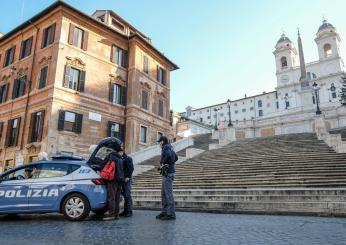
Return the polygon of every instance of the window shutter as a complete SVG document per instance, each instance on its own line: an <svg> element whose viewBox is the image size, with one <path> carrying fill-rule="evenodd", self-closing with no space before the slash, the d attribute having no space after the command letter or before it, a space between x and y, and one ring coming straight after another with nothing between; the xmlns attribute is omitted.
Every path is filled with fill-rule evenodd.
<svg viewBox="0 0 346 245"><path fill-rule="evenodd" d="M33 37L30 37L29 41L28 39L28 47L29 47L28 51L28 55L30 55L31 54L32 46Z"/></svg>
<svg viewBox="0 0 346 245"><path fill-rule="evenodd" d="M73 45L74 32L75 26L71 23L70 22L69 35L68 40L68 44Z"/></svg>
<svg viewBox="0 0 346 245"><path fill-rule="evenodd" d="M63 86L64 87L68 88L69 86L70 75L70 71L71 67L67 65L65 65L65 73L64 77Z"/></svg>
<svg viewBox="0 0 346 245"><path fill-rule="evenodd" d="M77 134L81 133L82 129L83 114L77 114L76 112L76 121L74 126L75 126L73 131L76 133L79 133Z"/></svg>
<svg viewBox="0 0 346 245"><path fill-rule="evenodd" d="M49 44L52 44L54 42L55 36L56 23L55 22L52 26L51 25L52 29L50 33L49 42Z"/></svg>
<svg viewBox="0 0 346 245"><path fill-rule="evenodd" d="M121 89L122 95L121 93L122 105L125 106L127 105L127 87L122 86Z"/></svg>
<svg viewBox="0 0 346 245"><path fill-rule="evenodd" d="M123 50L122 55L123 55L122 60L122 67L127 68L128 68L128 52L125 50Z"/></svg>
<svg viewBox="0 0 346 245"><path fill-rule="evenodd" d="M120 129L119 127L120 133L120 139L124 144L125 140L126 132L126 128L124 124L120 124Z"/></svg>
<svg viewBox="0 0 346 245"><path fill-rule="evenodd" d="M24 39L21 43L20 55L20 59L22 59L25 55L25 51L24 53L25 49L25 41Z"/></svg>
<svg viewBox="0 0 346 245"><path fill-rule="evenodd" d="M7 125L7 129L5 141L5 147L8 147L9 145L10 136L12 125L13 120L12 119L8 121Z"/></svg>
<svg viewBox="0 0 346 245"><path fill-rule="evenodd" d="M59 112L58 125L58 131L60 131L64 130L65 113L65 111L60 110Z"/></svg>
<svg viewBox="0 0 346 245"><path fill-rule="evenodd" d="M24 76L23 78L19 80L19 96L21 96L25 94L26 90L26 88L27 76Z"/></svg>
<svg viewBox="0 0 346 245"><path fill-rule="evenodd" d="M2 136L3 130L3 124L5 123L1 122L0 123L0 147L1 145Z"/></svg>
<svg viewBox="0 0 346 245"><path fill-rule="evenodd" d="M12 99L15 99L17 95L18 84L19 80L17 79L15 79L14 82L12 94Z"/></svg>
<svg viewBox="0 0 346 245"><path fill-rule="evenodd" d="M4 97L2 98L4 103L5 102L7 101L8 91L9 83L8 83L4 85L4 93L3 91Z"/></svg>
<svg viewBox="0 0 346 245"><path fill-rule="evenodd" d="M113 82L110 82L109 85L109 101L112 102L113 102L114 92L114 86L115 86Z"/></svg>
<svg viewBox="0 0 346 245"><path fill-rule="evenodd" d="M47 34L47 29L49 28L45 28L43 31L41 42L41 48L44 48L47 42L47 37L48 39Z"/></svg>
<svg viewBox="0 0 346 245"><path fill-rule="evenodd" d="M17 125L17 127L15 137L13 146L17 146L18 142L18 140L21 124L21 118L18 118Z"/></svg>
<svg viewBox="0 0 346 245"><path fill-rule="evenodd" d="M162 84L165 85L166 83L166 71L164 68L162 71Z"/></svg>
<svg viewBox="0 0 346 245"><path fill-rule="evenodd" d="M41 120L40 125L41 127L37 130L39 130L38 133L37 140L39 143L42 139L44 126L45 112L46 111L41 111Z"/></svg>
<svg viewBox="0 0 346 245"><path fill-rule="evenodd" d="M111 49L110 60L112 63L115 63L115 56L116 46L115 45L111 45Z"/></svg>
<svg viewBox="0 0 346 245"><path fill-rule="evenodd" d="M81 70L80 72L79 81L78 87L79 85L78 91L80 92L84 92L85 82L85 78L86 72Z"/></svg>
<svg viewBox="0 0 346 245"><path fill-rule="evenodd" d="M33 136L34 136L36 132L35 131L35 123L36 125L35 121L36 113L32 113L31 115L29 127L29 135L28 142L34 142Z"/></svg>
<svg viewBox="0 0 346 245"><path fill-rule="evenodd" d="M86 31L84 30L83 34L83 38L82 49L86 51L87 50L88 42L88 31Z"/></svg>
<svg viewBox="0 0 346 245"><path fill-rule="evenodd" d="M111 130L113 122L112 121L108 121L107 136L110 137L111 137Z"/></svg>
<svg viewBox="0 0 346 245"><path fill-rule="evenodd" d="M157 81L161 82L160 79L160 73L159 75L160 69L159 71L160 68L157 64Z"/></svg>
<svg viewBox="0 0 346 245"><path fill-rule="evenodd" d="M46 83L48 70L48 66L46 66L42 68L41 71L40 75L39 88L40 89L44 87L45 87Z"/></svg>

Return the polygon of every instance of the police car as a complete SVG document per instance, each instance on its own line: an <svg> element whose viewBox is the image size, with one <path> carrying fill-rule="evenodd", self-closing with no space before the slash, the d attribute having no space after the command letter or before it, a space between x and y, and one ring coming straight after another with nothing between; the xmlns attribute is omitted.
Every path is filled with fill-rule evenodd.
<svg viewBox="0 0 346 245"><path fill-rule="evenodd" d="M108 154L114 150L115 138L105 138L96 148L87 162L82 161L82 159L77 157L64 155L53 156L51 161L40 161L20 166L10 170L0 175L0 214L51 213L62 212L68 220L77 221L85 219L91 211L98 214L102 214L106 211L107 197L107 191L105 183L103 182L98 173Z"/></svg>

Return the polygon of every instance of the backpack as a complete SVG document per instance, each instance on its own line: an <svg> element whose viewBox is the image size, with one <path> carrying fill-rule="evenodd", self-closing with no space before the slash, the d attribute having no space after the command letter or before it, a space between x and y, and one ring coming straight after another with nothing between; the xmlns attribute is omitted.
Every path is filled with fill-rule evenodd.
<svg viewBox="0 0 346 245"><path fill-rule="evenodd" d="M122 159L118 159L120 160L115 161L115 166L116 164L115 168L116 172L115 170L115 176L114 180L118 182L120 182L124 181L125 177L124 168L124 161Z"/></svg>
<svg viewBox="0 0 346 245"><path fill-rule="evenodd" d="M115 176L116 165L114 161L112 160L105 165L100 174L101 178L107 181L111 181L114 180Z"/></svg>

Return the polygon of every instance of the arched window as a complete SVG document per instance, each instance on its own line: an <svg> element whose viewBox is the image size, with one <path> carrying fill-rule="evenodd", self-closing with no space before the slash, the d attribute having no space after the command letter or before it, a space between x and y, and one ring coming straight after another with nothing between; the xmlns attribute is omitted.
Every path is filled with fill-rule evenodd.
<svg viewBox="0 0 346 245"><path fill-rule="evenodd" d="M334 84L335 83L331 83L330 89L331 93L331 95L332 99L336 99L337 97L336 88Z"/></svg>
<svg viewBox="0 0 346 245"><path fill-rule="evenodd" d="M324 45L323 50L324 48L324 53L325 57L328 57L332 55L332 49L331 45L327 43L327 44Z"/></svg>
<svg viewBox="0 0 346 245"><path fill-rule="evenodd" d="M287 66L287 59L284 55L281 59L281 66L282 68L286 68Z"/></svg>

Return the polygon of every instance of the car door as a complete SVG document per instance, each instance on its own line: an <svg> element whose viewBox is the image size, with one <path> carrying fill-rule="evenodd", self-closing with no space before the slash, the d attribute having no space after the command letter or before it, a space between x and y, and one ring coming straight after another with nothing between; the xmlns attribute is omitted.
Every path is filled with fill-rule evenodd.
<svg viewBox="0 0 346 245"><path fill-rule="evenodd" d="M40 169L37 177L31 182L29 190L31 194L29 198L29 206L31 210L39 212L51 212L59 210L59 202L67 186L71 184L70 182L72 179L71 175L69 175L69 165L66 163L56 162L52 162L40 163Z"/></svg>
<svg viewBox="0 0 346 245"><path fill-rule="evenodd" d="M28 203L29 187L32 180L32 176L31 174L34 168L34 165L30 165L26 166L22 166L2 175L0 181L0 213L20 213L29 211Z"/></svg>

